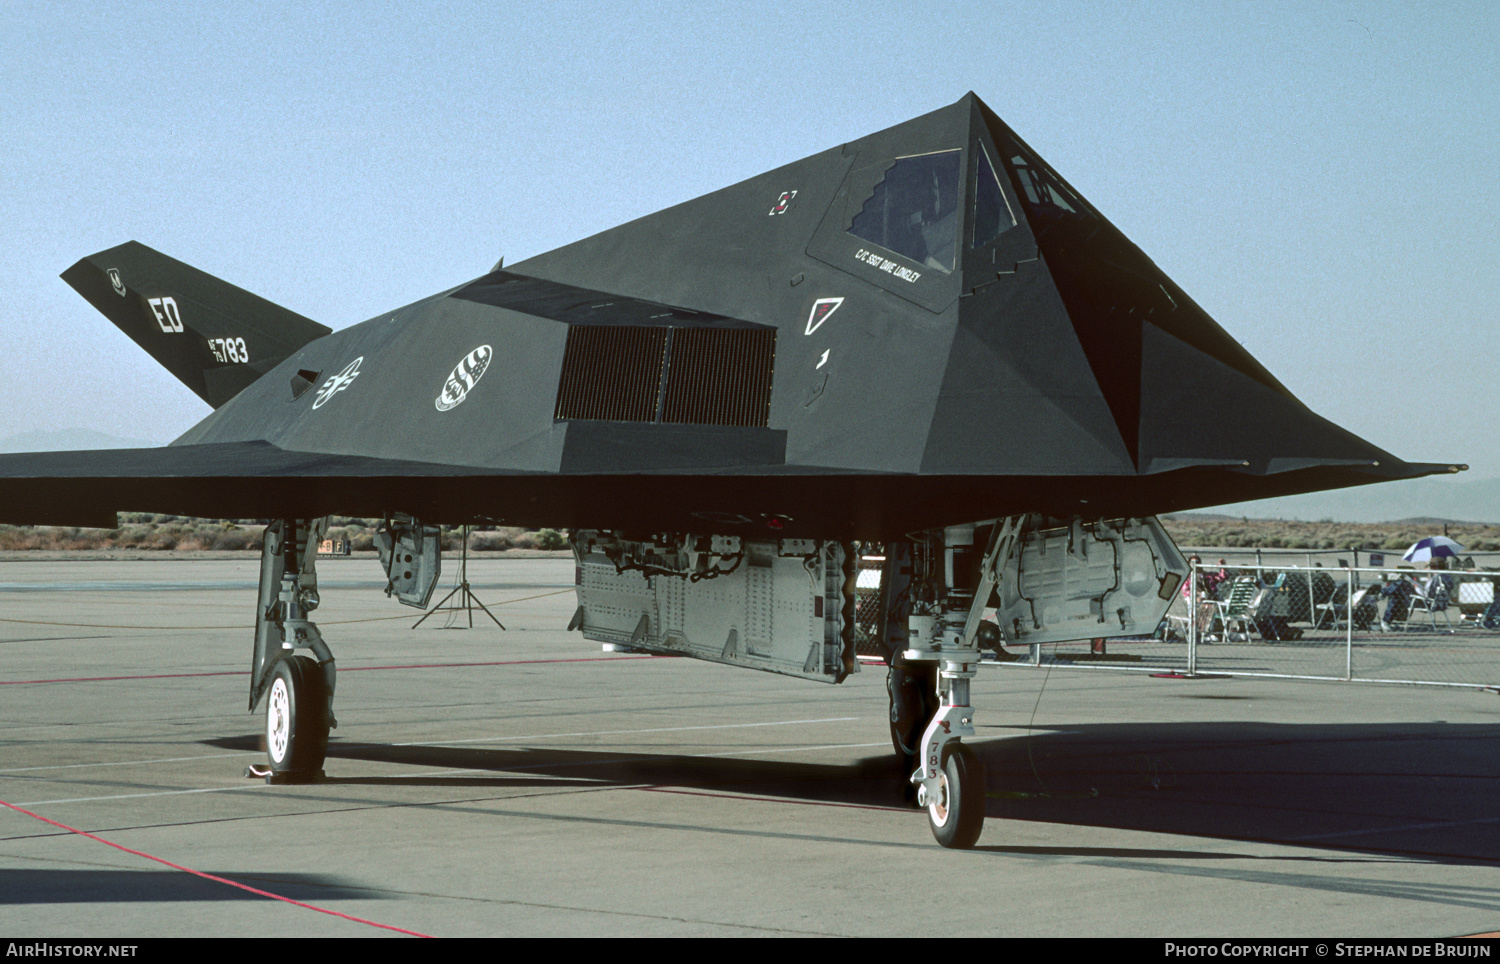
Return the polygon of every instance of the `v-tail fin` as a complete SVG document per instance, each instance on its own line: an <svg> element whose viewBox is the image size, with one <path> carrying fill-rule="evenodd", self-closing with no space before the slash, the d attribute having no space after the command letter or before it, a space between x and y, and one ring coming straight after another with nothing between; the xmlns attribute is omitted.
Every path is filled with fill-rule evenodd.
<svg viewBox="0 0 1500 964"><path fill-rule="evenodd" d="M331 329L134 241L82 258L60 277L168 370L216 409L301 347L330 333Z"/></svg>

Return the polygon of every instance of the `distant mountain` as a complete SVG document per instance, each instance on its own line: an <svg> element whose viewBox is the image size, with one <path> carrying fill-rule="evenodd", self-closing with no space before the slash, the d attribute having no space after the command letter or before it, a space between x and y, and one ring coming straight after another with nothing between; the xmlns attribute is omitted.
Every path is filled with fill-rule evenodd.
<svg viewBox="0 0 1500 964"><path fill-rule="evenodd" d="M1369 523L1419 519L1432 522L1500 523L1500 479L1468 479L1458 475L1401 481L1205 508L1203 513L1234 517L1295 519L1305 521L1365 522Z"/></svg>
<svg viewBox="0 0 1500 964"><path fill-rule="evenodd" d="M40 452L149 447L159 444L148 440L119 437L89 429L72 428L53 431L30 431L16 434L0 440L0 453Z"/></svg>

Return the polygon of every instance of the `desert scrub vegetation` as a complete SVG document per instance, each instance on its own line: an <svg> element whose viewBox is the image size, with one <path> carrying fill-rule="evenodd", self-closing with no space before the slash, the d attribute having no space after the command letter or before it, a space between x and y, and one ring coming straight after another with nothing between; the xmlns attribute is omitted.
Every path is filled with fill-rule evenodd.
<svg viewBox="0 0 1500 964"><path fill-rule="evenodd" d="M1278 520L1203 518L1179 515L1162 517L1162 522L1174 541L1183 546L1246 548L1404 550L1424 537L1444 533L1445 523L1426 520L1409 520L1387 523L1341 523L1329 521L1309 522ZM1471 551L1500 551L1500 526L1447 523L1447 534Z"/></svg>
<svg viewBox="0 0 1500 964"><path fill-rule="evenodd" d="M235 550L260 551L264 524L258 520L207 520L153 513L120 513L114 530L55 526L22 526L0 525L0 551L111 550ZM560 550L567 547L567 532L550 529L534 530L516 527L496 527L470 530L469 545L470 552L495 552L516 549ZM354 551L374 551L374 533L382 520L334 517L330 522L327 538L347 540ZM443 550L454 552L460 550L461 532L443 529Z"/></svg>
<svg viewBox="0 0 1500 964"><path fill-rule="evenodd" d="M57 550L260 550L263 526L259 520L214 521L159 514L122 512L117 529L0 525L0 551ZM1327 550L1348 549L1402 551L1421 538L1443 532L1444 523L1424 520L1371 524L1223 518L1171 515L1161 518L1170 535L1179 545L1204 547ZM475 553L501 552L513 549L558 550L567 547L567 531L513 527L471 528L468 549ZM328 538L348 540L354 551L374 551L374 534L381 520L335 517L330 523ZM1448 523L1446 533L1472 551L1500 551L1500 526ZM460 550L461 532L443 529L444 552Z"/></svg>
<svg viewBox="0 0 1500 964"><path fill-rule="evenodd" d="M470 551L501 551L512 548L546 550L553 551L567 548L567 532L551 529L531 530L511 527L483 530L475 530L470 533ZM457 549L459 533L451 533L452 546Z"/></svg>
<svg viewBox="0 0 1500 964"><path fill-rule="evenodd" d="M121 515L118 526L112 530L70 527L0 525L0 551L105 550L112 549L149 550L260 550L264 526L254 520L221 522L157 515L132 513Z"/></svg>

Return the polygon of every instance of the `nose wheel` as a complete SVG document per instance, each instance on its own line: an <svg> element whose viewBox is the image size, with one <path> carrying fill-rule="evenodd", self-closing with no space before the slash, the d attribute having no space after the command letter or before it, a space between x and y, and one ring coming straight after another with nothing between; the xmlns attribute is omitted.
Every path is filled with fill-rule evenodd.
<svg viewBox="0 0 1500 964"><path fill-rule="evenodd" d="M310 782L322 776L330 726L328 689L322 669L316 661L306 656L289 656L278 660L273 669L266 699L266 742L272 781L277 782Z"/></svg>
<svg viewBox="0 0 1500 964"><path fill-rule="evenodd" d="M930 828L937 842L947 849L969 849L977 843L983 828L985 801L985 780L983 766L967 745L952 741L944 746L945 761L934 792L922 787L920 794L929 798L924 801L928 811Z"/></svg>

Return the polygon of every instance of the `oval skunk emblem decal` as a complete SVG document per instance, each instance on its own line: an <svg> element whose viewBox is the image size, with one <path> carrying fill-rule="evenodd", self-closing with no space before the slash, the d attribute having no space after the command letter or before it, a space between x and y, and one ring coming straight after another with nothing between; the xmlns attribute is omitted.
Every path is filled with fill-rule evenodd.
<svg viewBox="0 0 1500 964"><path fill-rule="evenodd" d="M441 393L434 402L438 411L447 411L460 404L486 371L492 356L492 348L488 345L482 345L470 352L453 370L448 377Z"/></svg>

